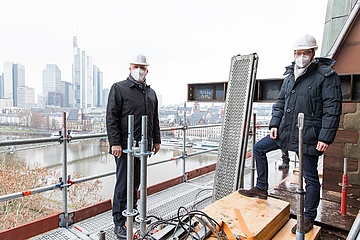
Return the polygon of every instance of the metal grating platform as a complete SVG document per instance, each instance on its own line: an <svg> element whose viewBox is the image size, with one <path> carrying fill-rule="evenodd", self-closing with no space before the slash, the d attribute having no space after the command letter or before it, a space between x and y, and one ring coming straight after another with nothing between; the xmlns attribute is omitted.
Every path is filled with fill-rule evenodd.
<svg viewBox="0 0 360 240"><path fill-rule="evenodd" d="M70 240L79 239L79 237L70 232L68 229L63 228L59 228L59 229L54 230L46 233L40 236L31 239L37 239L48 240L57 239Z"/></svg>
<svg viewBox="0 0 360 240"><path fill-rule="evenodd" d="M215 172L212 172L165 190L149 196L147 200L147 214L148 216L152 215L166 219L176 216L179 207L184 207L190 210L194 208L200 210L211 203L212 189ZM98 240L100 231L105 231L105 240L115 240L117 239L114 234L114 228L111 210L74 224L67 229L61 228L54 230L32 238L31 240L70 239L68 240L79 239L94 239Z"/></svg>
<svg viewBox="0 0 360 240"><path fill-rule="evenodd" d="M217 162L216 169L216 174L214 184L213 200L217 200L222 198L237 190L244 175L245 156L247 149L248 127L250 123L255 80L258 58L256 54L252 54L243 56L239 55L232 57L225 107L225 113L223 123Z"/></svg>

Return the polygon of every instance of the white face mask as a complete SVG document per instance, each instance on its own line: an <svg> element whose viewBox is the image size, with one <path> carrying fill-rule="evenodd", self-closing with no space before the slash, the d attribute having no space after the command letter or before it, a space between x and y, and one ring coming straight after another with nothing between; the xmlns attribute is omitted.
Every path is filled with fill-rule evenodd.
<svg viewBox="0 0 360 240"><path fill-rule="evenodd" d="M307 66L310 63L311 59L310 57L305 55L300 55L302 56L298 56L295 60L295 64L300 68L303 68Z"/></svg>
<svg viewBox="0 0 360 240"><path fill-rule="evenodd" d="M143 69L139 68L135 68L137 69L133 69L131 72L131 76L137 81L140 82L144 82L146 74L146 73Z"/></svg>

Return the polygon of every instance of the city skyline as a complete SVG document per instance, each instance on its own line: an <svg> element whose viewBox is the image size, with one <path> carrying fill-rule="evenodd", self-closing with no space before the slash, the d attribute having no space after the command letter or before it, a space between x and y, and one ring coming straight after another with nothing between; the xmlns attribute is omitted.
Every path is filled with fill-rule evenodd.
<svg viewBox="0 0 360 240"><path fill-rule="evenodd" d="M293 42L300 34L307 33L315 36L321 46L327 0L311 1L296 1L290 5L287 0L269 1L252 1L246 2L230 0L225 2L213 1L185 1L174 3L162 0L140 1L136 12L132 1L72 1L50 2L43 0L28 1L22 0L6 0L1 3L3 20L0 24L3 34L0 49L0 72L3 72L3 63L7 61L24 64L27 86L35 88L37 94L41 93L41 73L46 64L56 64L61 71L63 81L72 82L72 36L78 36L80 46L87 51L88 55L93 57L93 63L103 72L104 88L109 88L114 82L123 80L129 75L129 60L134 53L143 53L148 56L150 63L147 81L163 99L164 103L180 103L186 100L187 83L210 82L222 82L228 80L230 61L232 56L238 54L244 55L255 52L259 55L257 78L283 77L284 67L293 60L292 49Z"/></svg>

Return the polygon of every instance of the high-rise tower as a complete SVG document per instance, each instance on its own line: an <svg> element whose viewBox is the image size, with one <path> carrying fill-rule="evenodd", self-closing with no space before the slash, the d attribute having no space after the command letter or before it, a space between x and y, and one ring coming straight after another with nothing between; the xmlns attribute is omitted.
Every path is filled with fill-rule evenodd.
<svg viewBox="0 0 360 240"><path fill-rule="evenodd" d="M21 64L15 64L11 62L5 62L4 65L4 79L3 77L4 85L4 98L11 99L12 99L13 104L11 105L16 106L17 106L17 88L25 86L25 66Z"/></svg>
<svg viewBox="0 0 360 240"><path fill-rule="evenodd" d="M43 94L45 101L45 105L54 105L61 106L62 101L61 86L61 72L57 65L55 64L46 64L46 68L43 70L42 75L43 90ZM56 98L58 100L54 100L54 96L56 96Z"/></svg>
<svg viewBox="0 0 360 240"><path fill-rule="evenodd" d="M86 52L81 50L78 46L77 42L77 38L75 35L73 38L73 58L72 77L72 81L75 93L74 97L75 99L75 107L82 108L82 109L94 106L94 89L93 76L93 72L92 57L87 56Z"/></svg>

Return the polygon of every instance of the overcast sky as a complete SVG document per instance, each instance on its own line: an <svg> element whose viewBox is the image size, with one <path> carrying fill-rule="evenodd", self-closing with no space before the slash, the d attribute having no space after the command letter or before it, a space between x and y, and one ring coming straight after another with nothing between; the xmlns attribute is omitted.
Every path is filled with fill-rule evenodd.
<svg viewBox="0 0 360 240"><path fill-rule="evenodd" d="M57 64L61 71L63 81L72 82L72 36L78 36L78 46L90 56L103 73L104 79L104 88L109 88L113 83L124 79L128 76L129 59L136 53L143 53L147 55L150 63L147 81L162 98L164 104L186 102L187 83L220 82L228 81L231 57L238 54L245 55L256 52L259 57L257 78L267 78L282 77L285 68L293 59L292 45L298 36L307 33L313 35L321 48L327 3L327 0L180 0L176 1L166 0L145 0L141 1L119 0L2 0L0 4L1 13L0 30L0 73L3 73L3 62L8 61L25 65L25 81L27 86L36 88L36 94L42 93L42 72L46 64Z"/></svg>

